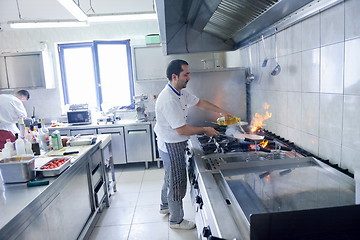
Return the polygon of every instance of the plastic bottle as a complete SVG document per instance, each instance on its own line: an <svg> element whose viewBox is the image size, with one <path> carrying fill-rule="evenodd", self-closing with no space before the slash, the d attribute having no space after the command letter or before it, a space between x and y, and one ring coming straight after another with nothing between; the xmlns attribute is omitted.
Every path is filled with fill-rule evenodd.
<svg viewBox="0 0 360 240"><path fill-rule="evenodd" d="M28 154L32 155L33 153L32 147L32 143L31 143L25 139L24 138L25 153Z"/></svg>
<svg viewBox="0 0 360 240"><path fill-rule="evenodd" d="M7 158L12 156L16 154L14 144L10 139L6 139L6 144L5 142L4 149L3 148L2 152L4 159L5 157Z"/></svg>
<svg viewBox="0 0 360 240"><path fill-rule="evenodd" d="M56 130L52 133L51 137L51 141L52 147L54 150L58 150L62 148L63 147L62 144L60 132L57 130Z"/></svg>
<svg viewBox="0 0 360 240"><path fill-rule="evenodd" d="M50 138L49 131L45 124L45 119L41 119L41 125L42 131L45 135L46 149L45 151L50 151L51 149L50 142Z"/></svg>
<svg viewBox="0 0 360 240"><path fill-rule="evenodd" d="M20 132L19 136L21 137L25 136L25 127L24 120L23 118L19 118L18 123Z"/></svg>
<svg viewBox="0 0 360 240"><path fill-rule="evenodd" d="M22 137L18 139L15 142L16 154L19 155L24 155L26 154L25 149L24 137Z"/></svg>
<svg viewBox="0 0 360 240"><path fill-rule="evenodd" d="M39 139L40 149L44 151L47 151L46 135L43 131L41 123L38 123L38 129Z"/></svg>

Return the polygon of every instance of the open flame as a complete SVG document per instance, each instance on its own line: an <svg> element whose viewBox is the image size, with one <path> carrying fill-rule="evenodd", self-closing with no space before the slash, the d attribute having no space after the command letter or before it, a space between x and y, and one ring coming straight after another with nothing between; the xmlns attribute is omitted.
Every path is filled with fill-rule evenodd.
<svg viewBox="0 0 360 240"><path fill-rule="evenodd" d="M266 103L264 103L264 105L265 113L262 115L258 113L255 113L255 115L253 119L252 120L251 127L250 131L254 133L255 132L259 129L267 125L263 122L266 120L270 118L271 118L272 113L269 112L270 105Z"/></svg>
<svg viewBox="0 0 360 240"><path fill-rule="evenodd" d="M269 141L268 140L265 140L261 141L258 145L261 147L270 149L269 148Z"/></svg>

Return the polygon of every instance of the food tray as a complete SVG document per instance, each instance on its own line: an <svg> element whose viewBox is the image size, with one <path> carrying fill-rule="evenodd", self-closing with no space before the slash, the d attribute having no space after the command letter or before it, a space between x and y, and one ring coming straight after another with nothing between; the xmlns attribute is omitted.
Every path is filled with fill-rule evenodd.
<svg viewBox="0 0 360 240"><path fill-rule="evenodd" d="M6 183L15 183L26 182L34 179L35 177L34 164L35 159L34 156L13 156L15 157L5 158L0 160L0 178L2 174L3 182Z"/></svg>
<svg viewBox="0 0 360 240"><path fill-rule="evenodd" d="M48 158L48 161L40 166L35 168L37 172L41 172L44 177L51 177L59 175L68 167L70 166L72 157L55 157L53 158ZM64 159L65 161L60 166L48 169L42 169L44 166L49 165L54 162L58 162L60 159Z"/></svg>
<svg viewBox="0 0 360 240"><path fill-rule="evenodd" d="M75 146L90 145L94 143L95 143L97 138L93 136L81 136L76 138L75 138L69 141L70 145L71 146Z"/></svg>

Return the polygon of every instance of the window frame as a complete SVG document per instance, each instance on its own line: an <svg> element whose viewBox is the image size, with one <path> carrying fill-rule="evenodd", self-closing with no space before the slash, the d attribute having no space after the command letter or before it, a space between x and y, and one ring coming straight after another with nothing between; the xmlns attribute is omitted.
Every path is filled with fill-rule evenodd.
<svg viewBox="0 0 360 240"><path fill-rule="evenodd" d="M112 45L117 44L126 45L126 51L128 67L128 75L129 83L130 99L131 107L129 108L134 108L134 98L135 92L134 87L133 74L132 59L130 43L130 38L125 40L112 40L108 41L104 40L96 40L88 42L68 43L58 44L58 50L60 69L62 86L63 90L63 96L64 104L70 104L69 96L68 91L68 80L66 74L65 62L64 55L64 50L74 48L90 48L92 53L93 63L94 77L95 83L97 109L102 111L102 105L103 101L101 85L101 78L99 68L100 70L98 47L100 45Z"/></svg>

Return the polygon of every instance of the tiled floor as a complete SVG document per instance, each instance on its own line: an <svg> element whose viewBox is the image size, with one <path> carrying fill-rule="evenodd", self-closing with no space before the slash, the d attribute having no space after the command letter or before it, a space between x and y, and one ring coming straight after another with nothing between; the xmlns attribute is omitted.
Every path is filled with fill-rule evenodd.
<svg viewBox="0 0 360 240"><path fill-rule="evenodd" d="M163 168L158 169L155 163L149 164L149 169L145 169L145 165L141 164L133 163L116 168L117 191L112 197L111 206L103 211L90 236L89 240L110 240L114 239L119 240L133 240L137 239L142 240L178 240L182 239L187 240L197 240L197 230L175 230L169 228L168 215L165 216L159 213L160 195L164 172ZM191 205L189 190L184 200L185 219L194 221L194 211Z"/></svg>

